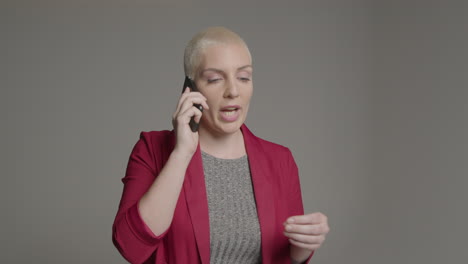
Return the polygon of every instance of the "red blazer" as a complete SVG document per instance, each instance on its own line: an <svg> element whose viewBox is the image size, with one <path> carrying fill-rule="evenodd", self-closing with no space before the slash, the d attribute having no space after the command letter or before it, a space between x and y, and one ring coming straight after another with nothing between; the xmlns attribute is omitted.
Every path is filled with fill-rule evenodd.
<svg viewBox="0 0 468 264"><path fill-rule="evenodd" d="M163 167L175 145L175 138L174 131L160 131L140 132L140 138L132 150L128 163L126 174L122 179L124 187L118 211L113 224L112 240L114 244L123 257L131 263L178 263L182 264L197 263L210 264L210 234L208 206L200 148L198 147L187 169L182 189L175 210L171 226L161 235L155 236L143 221L138 210L138 201L149 188ZM241 128L243 135L249 162L261 233L261 246L263 263L290 263L288 239L283 235L283 222L290 216L303 214L303 206L297 166L289 149L285 147L263 140L253 135L244 124Z"/></svg>

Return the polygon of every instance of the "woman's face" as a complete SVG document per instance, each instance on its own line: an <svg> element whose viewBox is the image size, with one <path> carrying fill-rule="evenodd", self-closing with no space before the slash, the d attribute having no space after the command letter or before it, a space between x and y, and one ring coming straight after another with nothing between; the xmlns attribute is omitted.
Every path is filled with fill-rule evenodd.
<svg viewBox="0 0 468 264"><path fill-rule="evenodd" d="M200 128L214 134L221 135L237 132L246 119L250 101L253 92L252 77L252 64L250 55L245 46L238 44L215 44L207 47L202 55L200 66L195 79L196 84L199 90L207 99L207 103L210 108L203 111Z"/></svg>

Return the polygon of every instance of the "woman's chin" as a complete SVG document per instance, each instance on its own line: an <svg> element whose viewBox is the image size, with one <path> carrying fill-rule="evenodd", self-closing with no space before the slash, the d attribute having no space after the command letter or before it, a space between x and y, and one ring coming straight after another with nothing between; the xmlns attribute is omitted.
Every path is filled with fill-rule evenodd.
<svg viewBox="0 0 468 264"><path fill-rule="evenodd" d="M218 122L213 126L210 125L208 131L212 131L220 135L224 134L226 135L235 133L239 131L241 126L242 126L243 122L242 120L237 120L234 122L224 122L222 121Z"/></svg>
<svg viewBox="0 0 468 264"><path fill-rule="evenodd" d="M218 125L217 127L217 131L219 131L223 133L224 134L232 134L238 132L242 124L239 122L231 122L229 123L223 123Z"/></svg>

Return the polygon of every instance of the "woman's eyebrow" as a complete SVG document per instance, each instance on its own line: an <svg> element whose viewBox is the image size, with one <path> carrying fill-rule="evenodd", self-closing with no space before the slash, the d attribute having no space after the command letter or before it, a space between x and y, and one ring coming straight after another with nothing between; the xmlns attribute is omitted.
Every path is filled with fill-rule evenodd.
<svg viewBox="0 0 468 264"><path fill-rule="evenodd" d="M203 70L202 70L200 74L202 74L207 71L213 71L221 74L225 72L224 71L220 69L214 68L208 68ZM252 68L252 65L245 65L243 66L242 66L238 68L237 67L237 71L243 70L247 68Z"/></svg>
<svg viewBox="0 0 468 264"><path fill-rule="evenodd" d="M213 71L219 73L223 73L223 71L219 69L213 68L208 68L203 70L202 69L201 74L202 74L207 71Z"/></svg>
<svg viewBox="0 0 468 264"><path fill-rule="evenodd" d="M252 68L252 65L245 65L241 67L240 67L237 69L238 71L241 70L248 68Z"/></svg>

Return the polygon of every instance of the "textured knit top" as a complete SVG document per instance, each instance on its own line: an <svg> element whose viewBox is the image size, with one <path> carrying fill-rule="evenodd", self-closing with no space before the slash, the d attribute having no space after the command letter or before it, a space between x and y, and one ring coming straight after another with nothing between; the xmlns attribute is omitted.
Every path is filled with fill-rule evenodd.
<svg viewBox="0 0 468 264"><path fill-rule="evenodd" d="M229 264L240 263L244 264L257 263L261 263L261 236L248 160L246 155L240 158L234 159L223 159L212 156L202 151L202 156L205 178L209 212L210 236L210 264Z"/></svg>

